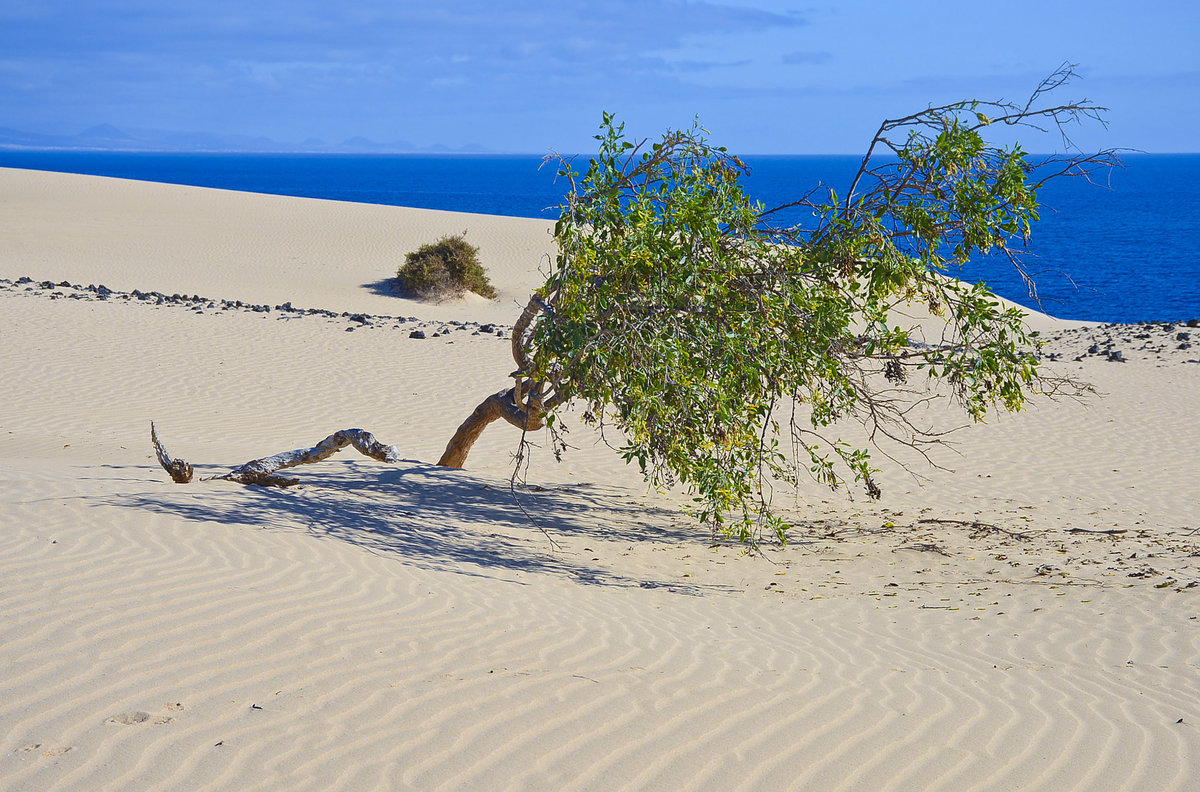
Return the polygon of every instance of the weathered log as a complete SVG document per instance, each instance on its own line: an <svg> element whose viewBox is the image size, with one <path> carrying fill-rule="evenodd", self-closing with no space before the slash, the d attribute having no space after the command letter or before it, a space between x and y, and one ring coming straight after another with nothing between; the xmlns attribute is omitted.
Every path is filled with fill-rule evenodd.
<svg viewBox="0 0 1200 792"><path fill-rule="evenodd" d="M394 463L403 460L398 447L381 444L371 433L361 429L353 428L338 431L324 439L314 447L286 452L248 462L226 474L212 477L208 479L223 479L251 485L285 487L297 484L300 480L274 475L277 471L301 465L322 461L343 448L352 446L363 454L383 462ZM177 484L191 482L193 467L181 459L172 459L160 441L152 421L152 441L155 446L159 462Z"/></svg>
<svg viewBox="0 0 1200 792"><path fill-rule="evenodd" d="M246 463L220 478L247 484L284 487L296 484L298 480L273 475L276 471L301 465L315 463L323 460L345 447L352 446L362 454L383 462L394 463L402 460L398 447L381 444L369 431L353 428L335 432L311 448L294 450L255 460Z"/></svg>
<svg viewBox="0 0 1200 792"><path fill-rule="evenodd" d="M160 464L168 473L175 483L189 483L192 479L194 472L193 467L183 459L172 459L156 434L155 424L151 421L151 439L156 451L156 455Z"/></svg>
<svg viewBox="0 0 1200 792"><path fill-rule="evenodd" d="M533 295L513 329L512 354L519 369L513 373L514 386L487 397L457 429L437 464L443 467L462 468L474 443L489 424L501 418L522 431L536 430L544 427L547 413L561 402L557 382L534 381L530 376L531 363L528 349L535 319L550 309L541 297ZM224 475L212 477L251 485L286 487L299 483L298 479L275 475L277 471L303 464L319 462L350 444L363 454L385 462L400 461L399 449L379 443L370 433L360 429L348 429L333 433L311 449L301 449L250 461ZM176 482L185 483L192 479L192 467L182 460L172 459L159 441L152 422L152 437L160 463Z"/></svg>

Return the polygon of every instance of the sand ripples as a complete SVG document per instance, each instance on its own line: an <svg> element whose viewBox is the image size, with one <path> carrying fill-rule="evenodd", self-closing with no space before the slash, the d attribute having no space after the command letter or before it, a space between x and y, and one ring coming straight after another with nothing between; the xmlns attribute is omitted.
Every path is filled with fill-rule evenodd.
<svg viewBox="0 0 1200 792"><path fill-rule="evenodd" d="M1184 485L1196 442L1192 369L1101 363L1095 373L1113 397L1086 408L1048 406L1029 416L971 430L960 469L921 491L896 475L888 503L801 506L797 545L756 559L713 545L605 449L580 448L561 467L540 463L521 500L559 547L530 522L507 492L513 433L488 430L463 473L410 461L390 466L346 456L300 472L304 486L273 492L214 481L174 486L155 464L146 434L153 417L170 450L209 474L358 424L417 459L432 459L471 405L504 382L513 364L502 339L464 334L410 340L404 330L231 312L219 316L141 304L55 299L0 292L12 333L0 351L0 788L17 792L96 790L741 790L1191 790L1200 774L1200 636L1196 599L1195 499ZM317 266L290 265L303 294L225 258L216 270L186 267L188 291L267 302L242 288L320 306L323 292L357 301L367 264L338 269L336 245L327 245ZM110 259L80 254L61 277L100 281L145 290L182 276L114 236ZM545 240L522 240L527 229L490 249L529 259ZM57 198L46 203L55 227L73 222ZM295 229L300 202L269 209ZM497 273L535 273L511 259ZM428 318L470 309L428 306ZM30 252L57 251L48 236ZM372 292L361 310L389 299ZM296 246L321 251L298 232ZM1163 397L1148 404L1142 385Z"/></svg>
<svg viewBox="0 0 1200 792"><path fill-rule="evenodd" d="M233 523L142 511L136 519L109 494L74 493L53 520L36 504L58 483L9 478L12 502L0 548L9 560L0 653L6 668L0 699L4 772L13 790L111 786L144 789L830 789L1055 789L1187 789L1199 743L1193 722L1200 710L1199 641L1185 600L1159 600L1154 590L1095 592L1091 603L1061 601L1040 588L1007 601L1001 612L865 608L854 598L812 601L683 594L606 582L583 587L562 567L518 569L419 564L385 544L358 543L283 516L255 526L254 492L216 483L202 494L207 501L241 503L252 520ZM196 493L163 482L159 501L186 507Z"/></svg>

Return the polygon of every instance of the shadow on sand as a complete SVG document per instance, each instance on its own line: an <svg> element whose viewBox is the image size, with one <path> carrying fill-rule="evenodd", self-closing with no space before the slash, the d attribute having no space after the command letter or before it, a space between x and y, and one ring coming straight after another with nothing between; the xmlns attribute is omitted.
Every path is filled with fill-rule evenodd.
<svg viewBox="0 0 1200 792"><path fill-rule="evenodd" d="M667 589L677 593L702 594L710 587L628 577L605 565L603 554L583 545L608 543L703 544L703 533L676 511L637 503L627 490L584 484L518 490L516 502L507 481L484 479L465 472L409 461L390 467L355 460L329 463L299 472L302 484L287 490L242 486L218 480L183 486L164 482L165 491L110 496L103 499L106 506L142 509L191 521L243 525L269 530L303 530L311 534L333 538L425 568L512 579L505 572L539 572L565 576L587 584ZM146 478L162 472L145 466Z"/></svg>
<svg viewBox="0 0 1200 792"><path fill-rule="evenodd" d="M398 283L396 277L389 277L368 283L362 284L365 289L373 294L388 297L397 298L397 309L402 309L406 304L400 300L414 299L413 295L408 294Z"/></svg>

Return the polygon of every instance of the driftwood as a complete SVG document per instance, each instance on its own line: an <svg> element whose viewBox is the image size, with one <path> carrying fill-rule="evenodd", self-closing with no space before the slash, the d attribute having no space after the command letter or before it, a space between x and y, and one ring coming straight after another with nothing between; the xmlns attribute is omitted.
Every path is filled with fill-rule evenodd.
<svg viewBox="0 0 1200 792"><path fill-rule="evenodd" d="M470 449L487 426L498 419L503 419L524 432L544 428L547 413L564 401L557 381L535 380L531 375L532 364L530 358L534 321L540 315L551 311L548 303L535 294L527 304L512 333L512 354L518 368L512 375L514 386L488 396L456 430L437 464L442 467L461 468L465 463ZM288 487L298 483L298 479L274 475L280 470L321 461L341 449L351 445L365 455L384 462L396 462L401 460L399 449L378 442L371 433L361 429L347 429L333 433L312 448L295 450L250 461L225 474L208 478L228 480L250 485ZM176 483L189 483L193 477L193 467L184 460L172 458L159 439L152 422L151 436L159 462Z"/></svg>
<svg viewBox="0 0 1200 792"><path fill-rule="evenodd" d="M172 459L161 442L157 435L154 423L151 421L151 439L156 451L158 461L176 483L189 483L192 479L194 473L193 466L181 459Z"/></svg>
<svg viewBox="0 0 1200 792"><path fill-rule="evenodd" d="M211 477L205 480L223 479L249 485L287 487L299 483L299 479L274 475L277 471L301 465L322 461L343 448L352 446L363 454L382 462L395 463L403 460L398 447L381 444L371 433L361 429L353 428L335 432L311 448L294 450L250 461L225 474ZM151 437L160 463L176 483L188 483L193 479L193 467L181 459L172 459L158 437L152 421L151 426Z"/></svg>

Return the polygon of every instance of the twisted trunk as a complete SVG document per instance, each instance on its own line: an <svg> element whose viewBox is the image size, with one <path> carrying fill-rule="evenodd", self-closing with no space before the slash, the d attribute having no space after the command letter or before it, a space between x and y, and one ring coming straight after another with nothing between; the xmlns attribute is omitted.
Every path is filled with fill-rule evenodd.
<svg viewBox="0 0 1200 792"><path fill-rule="evenodd" d="M535 430L545 426L545 413L558 403L557 395L547 398L545 384L531 381L528 376L531 364L528 352L528 335L534 319L548 308L546 303L535 294L529 301L515 325L512 334L512 354L518 368L511 376L517 381L515 386L487 397L457 429L437 464L444 467L462 468L473 445L487 426L496 420L502 418L522 431Z"/></svg>
<svg viewBox="0 0 1200 792"><path fill-rule="evenodd" d="M541 429L544 425L544 413L541 409L527 410L517 406L516 399L518 388L514 387L491 395L478 405L468 418L458 427L437 464L444 467L462 468L473 445L487 426L496 420L502 418L523 431Z"/></svg>

